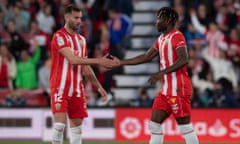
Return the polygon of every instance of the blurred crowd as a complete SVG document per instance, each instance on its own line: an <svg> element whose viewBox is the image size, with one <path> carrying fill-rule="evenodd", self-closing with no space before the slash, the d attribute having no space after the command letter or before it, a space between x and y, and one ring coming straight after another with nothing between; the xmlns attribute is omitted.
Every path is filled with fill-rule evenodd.
<svg viewBox="0 0 240 144"><path fill-rule="evenodd" d="M185 35L187 41L189 53L189 59L188 68L194 88L194 93L192 99L192 103L193 107L222 107L220 108L229 107L240 107L240 32L240 0L215 0L211 1L207 0L196 0L192 1L182 0L173 0L172 3L173 8L177 11L180 17L180 21L179 25L180 29Z"/></svg>
<svg viewBox="0 0 240 144"><path fill-rule="evenodd" d="M131 48L131 42L129 38L133 29L132 15L134 11L133 0L97 0L93 1L83 0L0 0L0 89L9 89L10 93L2 103L4 106L12 106L20 103L22 107L27 104L21 96L21 91L28 90L41 89L41 91L49 99L49 79L51 60L50 43L52 34L64 25L63 15L63 10L65 6L75 2L83 11L82 27L78 31L87 39L89 57L101 57L108 53L123 59L126 50ZM184 34L188 43L189 57L188 70L193 82L194 92L192 99L192 103L193 107L240 107L240 22L240 4L239 0L171 0L170 4L178 13L180 18L179 28ZM112 90L115 86L115 82L113 78L114 74L123 74L124 72L122 68L115 69L110 71L100 66L93 66L94 70L99 80L111 96ZM95 88L85 79L85 93L88 99L88 106L97 106L99 96ZM139 93L132 105L135 106L151 106L152 101L144 88L140 88Z"/></svg>
<svg viewBox="0 0 240 144"><path fill-rule="evenodd" d="M49 80L51 60L51 55L50 46L51 38L54 32L64 26L63 11L65 7L70 4L76 4L82 9L83 15L81 28L79 29L79 33L83 35L87 40L89 57L101 57L108 53L111 53L119 58L123 58L125 50L130 47L130 42L128 38L131 34L133 27L133 23L131 17L133 10L133 5L131 0L126 1L118 0L113 1L109 0L98 0L94 1L82 0L0 0L0 89L10 89L8 96L2 103L7 106L11 106L10 102L17 103L15 96L19 97L24 94L24 92L37 89L41 89L41 92L49 98ZM112 88L114 85L113 75L117 73L123 73L122 67L108 72L104 67L94 66L95 73L105 89L110 93ZM89 101L89 105L95 105L99 97L95 87L93 87L86 79L85 81L87 98L92 98ZM88 3L93 2L92 5Z"/></svg>

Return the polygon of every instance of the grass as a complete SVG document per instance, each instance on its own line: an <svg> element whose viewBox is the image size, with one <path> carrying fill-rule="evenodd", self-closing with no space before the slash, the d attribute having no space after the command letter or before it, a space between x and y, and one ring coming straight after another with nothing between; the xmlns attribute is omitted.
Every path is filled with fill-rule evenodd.
<svg viewBox="0 0 240 144"><path fill-rule="evenodd" d="M51 144L50 142L46 142L34 141L0 141L0 144ZM103 142L95 141L96 142L92 141L90 142L83 142L83 144L149 144L146 142L140 142L136 143L130 142L105 142L101 141ZM206 143L199 143L202 144L237 144L237 143L221 142L216 143L210 142ZM166 144L186 144L184 143L178 143L174 142L170 143L171 142L167 143L163 143ZM68 142L63 143L66 144L68 144Z"/></svg>

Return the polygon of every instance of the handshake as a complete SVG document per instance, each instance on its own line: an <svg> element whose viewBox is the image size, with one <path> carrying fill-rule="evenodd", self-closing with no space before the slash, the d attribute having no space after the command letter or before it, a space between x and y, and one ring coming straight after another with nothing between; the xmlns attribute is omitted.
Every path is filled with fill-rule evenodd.
<svg viewBox="0 0 240 144"><path fill-rule="evenodd" d="M100 58L99 59L98 64L105 67L109 69L112 69L117 67L122 66L122 64L120 60L116 57L111 55L112 54L106 54L106 55Z"/></svg>

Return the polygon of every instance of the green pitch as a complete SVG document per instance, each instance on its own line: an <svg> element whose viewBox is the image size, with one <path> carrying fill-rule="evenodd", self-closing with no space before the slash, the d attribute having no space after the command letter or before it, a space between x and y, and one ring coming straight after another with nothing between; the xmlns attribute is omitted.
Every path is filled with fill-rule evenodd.
<svg viewBox="0 0 240 144"><path fill-rule="evenodd" d="M34 141L1 141L0 139L0 144L51 144L50 142L46 142ZM146 142L139 143L127 142L129 143L125 142L101 142L97 141L99 142L95 142L91 141L93 142L83 142L83 144L149 144ZM203 144L238 144L236 143L222 142L216 143L210 142L208 143L200 143ZM174 143L163 143L166 144L186 144L184 143L178 143L172 142ZM68 144L66 141L64 144Z"/></svg>

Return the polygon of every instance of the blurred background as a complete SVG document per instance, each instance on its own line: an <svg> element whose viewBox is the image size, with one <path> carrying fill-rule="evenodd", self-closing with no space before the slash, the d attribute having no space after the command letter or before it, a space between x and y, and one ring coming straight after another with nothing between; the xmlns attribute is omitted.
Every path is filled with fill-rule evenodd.
<svg viewBox="0 0 240 144"><path fill-rule="evenodd" d="M64 25L63 14L64 7L73 3L77 4L83 11L83 22L79 31L87 40L89 57L102 57L108 52L121 59L133 57L147 51L159 35L155 27L156 13L161 7L166 6L173 7L179 15L179 29L184 35L187 41L189 56L188 70L193 83L194 91L192 98L192 118L194 127L202 142L240 142L240 23L240 0L112 0L0 0L0 122L0 144L5 140L27 140L32 139L42 141L49 141L51 137L52 118L50 109L49 88L49 78L51 62L50 42L53 33ZM160 82L153 87L146 82L151 74L159 71L158 57L151 62L135 66L125 66L112 70L108 70L100 66L92 66L99 80L108 93L108 102L100 102L96 88L85 79L85 89L89 110L89 117L84 122L83 138L87 140L130 141L135 142L148 141L149 135L148 124L153 100L161 86ZM170 142L183 141L176 126L175 121L171 118L164 123L164 130L166 134L166 140ZM68 139L68 130L65 135Z"/></svg>

